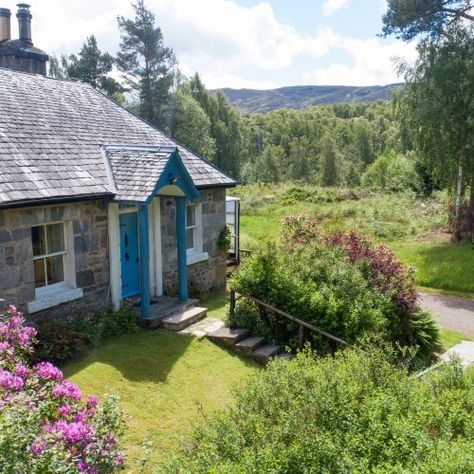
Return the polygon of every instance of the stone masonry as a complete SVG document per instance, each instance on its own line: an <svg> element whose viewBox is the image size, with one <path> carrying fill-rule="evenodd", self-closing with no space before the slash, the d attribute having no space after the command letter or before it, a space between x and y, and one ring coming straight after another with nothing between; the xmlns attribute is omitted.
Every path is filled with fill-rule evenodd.
<svg viewBox="0 0 474 474"><path fill-rule="evenodd" d="M218 248L217 244L219 236L226 223L225 206L225 188L200 190L202 198L203 244L203 252L209 253L209 259L188 266L188 283L190 296L200 296L224 288L226 280L226 254ZM174 198L162 198L161 201L162 262L164 291L167 295L172 296L177 294L177 283L178 279L177 270L176 225L176 212Z"/></svg>
<svg viewBox="0 0 474 474"><path fill-rule="evenodd" d="M16 304L21 310L26 311L26 305L35 299L33 257L30 227L51 222L61 222L72 221L77 287L83 289L84 294L82 298L35 313L29 316L33 320L55 318L68 319L81 314L99 309L107 305L110 301L109 288L109 262L107 248L107 215L106 208L96 201L47 206L0 210L0 298L4 299L6 304Z"/></svg>

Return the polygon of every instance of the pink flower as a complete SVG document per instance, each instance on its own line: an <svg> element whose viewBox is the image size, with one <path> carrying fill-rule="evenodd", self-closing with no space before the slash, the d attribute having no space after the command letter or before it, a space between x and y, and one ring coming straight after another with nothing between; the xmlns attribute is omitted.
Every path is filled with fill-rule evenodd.
<svg viewBox="0 0 474 474"><path fill-rule="evenodd" d="M23 388L24 384L22 378L14 375L12 373L5 370L0 370L0 386L6 389L19 390Z"/></svg>
<svg viewBox="0 0 474 474"><path fill-rule="evenodd" d="M87 397L86 404L88 408L95 408L97 405L98 400L96 396L94 395Z"/></svg>
<svg viewBox="0 0 474 474"><path fill-rule="evenodd" d="M41 455L45 448L45 443L42 441L38 442L35 442L30 445L30 449L34 455Z"/></svg>
<svg viewBox="0 0 474 474"><path fill-rule="evenodd" d="M71 412L71 408L69 405L63 404L58 407L58 410L61 416L68 416Z"/></svg>
<svg viewBox="0 0 474 474"><path fill-rule="evenodd" d="M34 366L34 369L37 373L40 378L59 381L63 379L63 375L61 371L56 367L52 364L48 362L40 362Z"/></svg>
<svg viewBox="0 0 474 474"><path fill-rule="evenodd" d="M15 374L20 377L24 378L28 373L28 368L24 365L20 363L15 366Z"/></svg>
<svg viewBox="0 0 474 474"><path fill-rule="evenodd" d="M57 431L63 437L66 442L72 444L80 442L87 444L91 440L93 433L93 429L91 425L80 422L75 422L69 423L63 420L60 420L53 425L53 431Z"/></svg>
<svg viewBox="0 0 474 474"><path fill-rule="evenodd" d="M114 460L114 463L118 466L123 466L124 464L124 454L122 453L120 453L116 455L113 460Z"/></svg>
<svg viewBox="0 0 474 474"><path fill-rule="evenodd" d="M66 380L64 380L61 384L57 384L53 389L52 393L54 397L61 398L67 398L73 400L79 400L83 397L78 387L74 384Z"/></svg>

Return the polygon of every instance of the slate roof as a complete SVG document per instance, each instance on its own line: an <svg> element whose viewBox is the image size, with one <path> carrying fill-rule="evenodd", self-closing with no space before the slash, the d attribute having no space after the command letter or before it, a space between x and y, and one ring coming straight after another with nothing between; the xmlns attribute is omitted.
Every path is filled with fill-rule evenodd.
<svg viewBox="0 0 474 474"><path fill-rule="evenodd" d="M107 195L114 194L114 187L108 175L100 146L108 144L121 144L177 147L182 160L197 187L202 188L217 186L228 187L236 185L234 181L205 160L178 144L161 132L127 111L85 83L59 80L0 68L0 206L38 201L50 201L55 199ZM158 173L158 170L147 169L147 173Z"/></svg>
<svg viewBox="0 0 474 474"><path fill-rule="evenodd" d="M105 149L106 158L110 164L116 186L115 199L126 201L135 201L144 202L153 192L156 184L175 149L162 148L148 149L131 149L127 147L119 148L113 148Z"/></svg>

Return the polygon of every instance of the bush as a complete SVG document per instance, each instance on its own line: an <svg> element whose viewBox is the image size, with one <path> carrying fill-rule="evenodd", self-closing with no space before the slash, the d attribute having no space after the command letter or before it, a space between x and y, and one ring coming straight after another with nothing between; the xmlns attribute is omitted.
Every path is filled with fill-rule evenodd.
<svg viewBox="0 0 474 474"><path fill-rule="evenodd" d="M385 246L372 244L368 239L353 232L348 234L336 233L325 236L320 233L316 221L300 216L289 216L284 219L283 244L270 244L256 252L233 275L230 284L237 291L252 296L326 331L350 343L354 343L366 334L377 334L388 341L421 346L423 356L430 356L434 353L439 336L439 330L435 322L428 324L427 316L420 313L416 303L417 297L412 270L403 266ZM274 341L295 349L298 341L298 326L259 307L244 316L239 314L237 322L254 331L262 322L271 333ZM320 352L324 353L333 348L326 340L311 332L312 344ZM247 309L238 307L239 311Z"/></svg>
<svg viewBox="0 0 474 474"><path fill-rule="evenodd" d="M86 340L84 334L77 331L69 324L54 320L43 323L39 328L37 336L38 342L36 346L34 356L37 361L42 360L46 360L54 362L62 362L72 358L86 349Z"/></svg>
<svg viewBox="0 0 474 474"><path fill-rule="evenodd" d="M220 250L224 252L228 252L232 245L232 235L230 227L226 224L221 231L218 238L217 245L219 249Z"/></svg>
<svg viewBox="0 0 474 474"><path fill-rule="evenodd" d="M410 376L405 366L398 361L397 354L387 347L380 349L370 349L370 354L348 349L325 359L314 360L308 352L291 361L273 361L266 371L259 372L236 392L235 403L226 411L214 416L198 429L188 446L166 464L161 471L172 473L199 473L270 472L274 473L343 472L370 472L385 473L406 472L471 473L474 460L474 424L472 398L474 379L463 375L460 365L454 362L429 375L425 381Z"/></svg>
<svg viewBox="0 0 474 474"><path fill-rule="evenodd" d="M99 406L95 396L88 397L85 403L81 402L82 396L77 386L64 379L61 371L49 362L41 362L30 366L25 360L33 352L33 343L36 330L30 327L24 327L23 317L11 306L0 322L0 472L37 473L61 472L110 473L123 469L124 455L119 449L119 443L124 431L123 419L115 398L106 397Z"/></svg>
<svg viewBox="0 0 474 474"><path fill-rule="evenodd" d="M74 321L48 321L39 326L37 338L38 342L33 356L35 361L48 360L52 362L62 362L72 358L86 349L88 345L97 346L108 338L138 331L138 326L134 309L131 305L126 305L116 311L112 306L100 311L91 314Z"/></svg>
<svg viewBox="0 0 474 474"><path fill-rule="evenodd" d="M408 157L398 154L393 151L389 151L378 158L368 168L363 177L363 185L372 188L382 189L391 192L410 190L422 193L423 189L422 181L416 169L416 162L413 156Z"/></svg>

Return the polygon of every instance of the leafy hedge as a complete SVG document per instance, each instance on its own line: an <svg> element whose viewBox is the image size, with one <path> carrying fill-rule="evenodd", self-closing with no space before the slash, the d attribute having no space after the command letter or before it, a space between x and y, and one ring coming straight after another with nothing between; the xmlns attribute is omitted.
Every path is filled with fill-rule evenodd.
<svg viewBox="0 0 474 474"><path fill-rule="evenodd" d="M135 312L131 305L126 305L117 310L110 306L104 310L89 314L72 321L64 321L53 320L45 322L38 327L37 341L33 355L35 361L46 360L58 363L71 359L85 350L89 346L96 346L108 338L124 334L134 333L139 329Z"/></svg>
<svg viewBox="0 0 474 474"><path fill-rule="evenodd" d="M334 356L314 361L310 354L300 354L292 361L275 361L264 371L258 373L237 391L235 403L226 411L214 416L198 429L186 448L163 467L161 472L176 473L229 473L270 472L275 474L320 472L434 473L452 474L471 473L474 462L474 376L464 376L460 365L454 362L429 375L425 381L410 376L405 365L400 366L393 352L386 348L371 350L370 355L349 349Z"/></svg>
<svg viewBox="0 0 474 474"><path fill-rule="evenodd" d="M404 267L388 249L382 245L376 246L367 239L354 233L325 235L320 234L315 221L299 216L291 216L284 219L283 244L270 244L258 251L240 267L231 280L229 284L239 292L250 295L291 314L351 343L355 343L364 334L378 334L387 341L418 345L425 356L431 356L439 347L439 329L429 314L421 312L416 303L417 295L410 270ZM256 332L264 325L274 342L296 348L299 330L296 325L264 309L250 306L239 302L235 316L228 321L231 326L242 326ZM329 346L328 341L311 332L313 347L323 353L335 348Z"/></svg>

